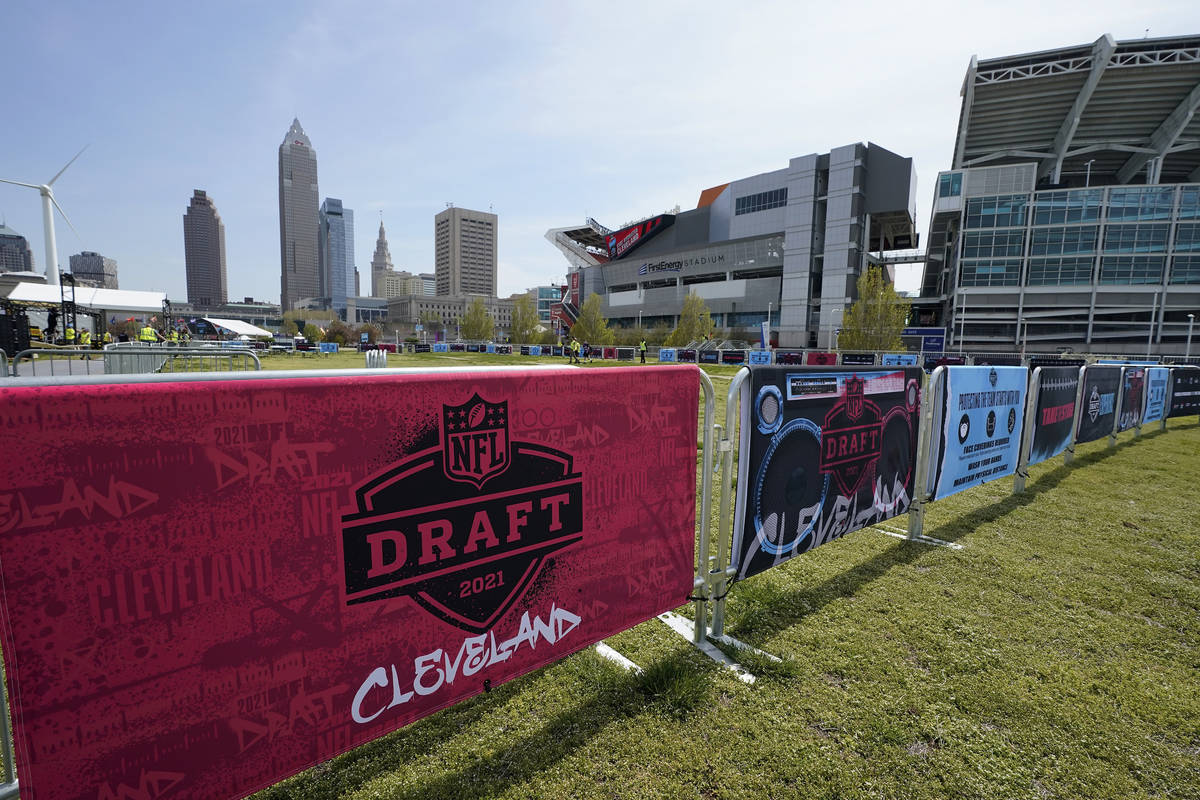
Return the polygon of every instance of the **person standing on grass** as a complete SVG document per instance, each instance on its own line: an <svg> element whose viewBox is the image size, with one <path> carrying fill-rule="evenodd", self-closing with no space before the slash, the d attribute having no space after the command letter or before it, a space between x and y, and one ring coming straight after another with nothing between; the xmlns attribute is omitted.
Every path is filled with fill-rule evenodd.
<svg viewBox="0 0 1200 800"><path fill-rule="evenodd" d="M644 335L640 340L639 346L640 358L642 364L646 364L646 355L647 345Z"/></svg>

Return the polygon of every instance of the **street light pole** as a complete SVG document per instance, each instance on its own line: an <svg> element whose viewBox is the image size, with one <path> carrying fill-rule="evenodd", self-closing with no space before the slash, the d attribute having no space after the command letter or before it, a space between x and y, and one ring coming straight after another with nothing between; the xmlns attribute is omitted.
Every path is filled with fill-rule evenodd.
<svg viewBox="0 0 1200 800"><path fill-rule="evenodd" d="M1021 357L1024 358L1026 350L1027 340L1028 320L1022 317L1019 321L1021 328Z"/></svg>
<svg viewBox="0 0 1200 800"><path fill-rule="evenodd" d="M1091 167L1095 160L1096 159L1092 159L1086 162L1085 188L1090 187L1090 175Z"/></svg>
<svg viewBox="0 0 1200 800"><path fill-rule="evenodd" d="M768 303L767 326L765 348L770 351L771 343L770 335L771 329L771 313L773 301L769 301Z"/></svg>
<svg viewBox="0 0 1200 800"><path fill-rule="evenodd" d="M1159 293L1157 290L1154 295L1154 299L1150 321L1148 337L1146 358L1149 359L1151 354L1155 329L1155 321L1158 311L1158 303Z"/></svg>
<svg viewBox="0 0 1200 800"><path fill-rule="evenodd" d="M1187 344L1185 354L1185 359L1190 359L1190 351L1192 335L1192 331L1194 320L1194 314L1190 313L1187 315L1189 321L1188 325Z"/></svg>

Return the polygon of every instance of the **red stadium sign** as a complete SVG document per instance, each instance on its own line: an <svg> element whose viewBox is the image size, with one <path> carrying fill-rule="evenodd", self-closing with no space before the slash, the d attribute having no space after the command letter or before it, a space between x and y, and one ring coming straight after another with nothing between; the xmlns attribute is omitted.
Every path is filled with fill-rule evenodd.
<svg viewBox="0 0 1200 800"><path fill-rule="evenodd" d="M5 426L0 429L0 576L4 583L1 625L23 798L237 798L685 603L693 582L697 371L680 365L652 370L540 370L5 388L0 397ZM656 413L640 423L613 396Z"/></svg>
<svg viewBox="0 0 1200 800"><path fill-rule="evenodd" d="M615 259L621 258L627 255L650 238L674 223L674 215L660 215L607 235L605 240L610 258Z"/></svg>

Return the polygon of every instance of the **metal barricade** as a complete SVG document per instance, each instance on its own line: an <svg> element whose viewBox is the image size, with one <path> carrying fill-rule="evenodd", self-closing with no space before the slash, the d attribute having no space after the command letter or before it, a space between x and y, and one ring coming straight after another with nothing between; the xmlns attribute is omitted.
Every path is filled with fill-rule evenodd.
<svg viewBox="0 0 1200 800"><path fill-rule="evenodd" d="M209 347L182 348L177 346L165 347L136 347L122 346L104 350L105 374L132 374L253 371L261 370L261 362L257 355L249 349L215 348Z"/></svg>
<svg viewBox="0 0 1200 800"><path fill-rule="evenodd" d="M14 356L11 362L11 372L6 367L6 373L14 377L105 374L105 369L102 351L67 348L36 348L21 351Z"/></svg>
<svg viewBox="0 0 1200 800"><path fill-rule="evenodd" d="M0 376L5 377L10 376L9 361L6 352L0 349Z"/></svg>

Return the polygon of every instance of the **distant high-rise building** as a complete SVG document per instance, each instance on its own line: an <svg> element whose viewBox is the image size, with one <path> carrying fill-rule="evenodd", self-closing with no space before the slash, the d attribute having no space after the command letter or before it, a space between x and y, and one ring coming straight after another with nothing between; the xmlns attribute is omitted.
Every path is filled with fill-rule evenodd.
<svg viewBox="0 0 1200 800"><path fill-rule="evenodd" d="M322 296L318 239L319 217L319 199L316 154L298 119L294 120L279 150L279 196L281 251L281 306L284 311L294 308L297 301L303 298L314 298Z"/></svg>
<svg viewBox="0 0 1200 800"><path fill-rule="evenodd" d="M421 273L417 276L421 279L423 289L422 294L428 296L436 296L436 275L433 273Z"/></svg>
<svg viewBox="0 0 1200 800"><path fill-rule="evenodd" d="M396 267L391 265L391 254L388 250L388 235L383 227L383 219L379 220L379 236L376 240L376 251L371 259L371 297L397 297L403 294L408 294L411 288L406 279L411 277L408 272L397 272Z"/></svg>
<svg viewBox="0 0 1200 800"><path fill-rule="evenodd" d="M0 222L0 272L27 271L33 271L33 263L32 254L27 238Z"/></svg>
<svg viewBox="0 0 1200 800"><path fill-rule="evenodd" d="M187 295L189 304L199 308L209 308L222 305L228 301L225 235L223 223L212 199L208 197L205 191L196 189L193 194L188 208L183 217Z"/></svg>
<svg viewBox="0 0 1200 800"><path fill-rule="evenodd" d="M320 223L318 237L321 281L320 296L329 298L333 310L341 312L346 309L348 297L356 296L356 274L354 266L354 225L353 210L344 207L340 199L326 198L320 209Z"/></svg>
<svg viewBox="0 0 1200 800"><path fill-rule="evenodd" d="M115 259L105 257L98 253L89 251L85 251L69 257L70 270L75 279L76 285L110 289L118 289L117 264Z"/></svg>
<svg viewBox="0 0 1200 800"><path fill-rule="evenodd" d="M496 297L497 275L497 218L495 214L451 207L435 216L435 260L436 292L438 296L480 295L488 297Z"/></svg>

